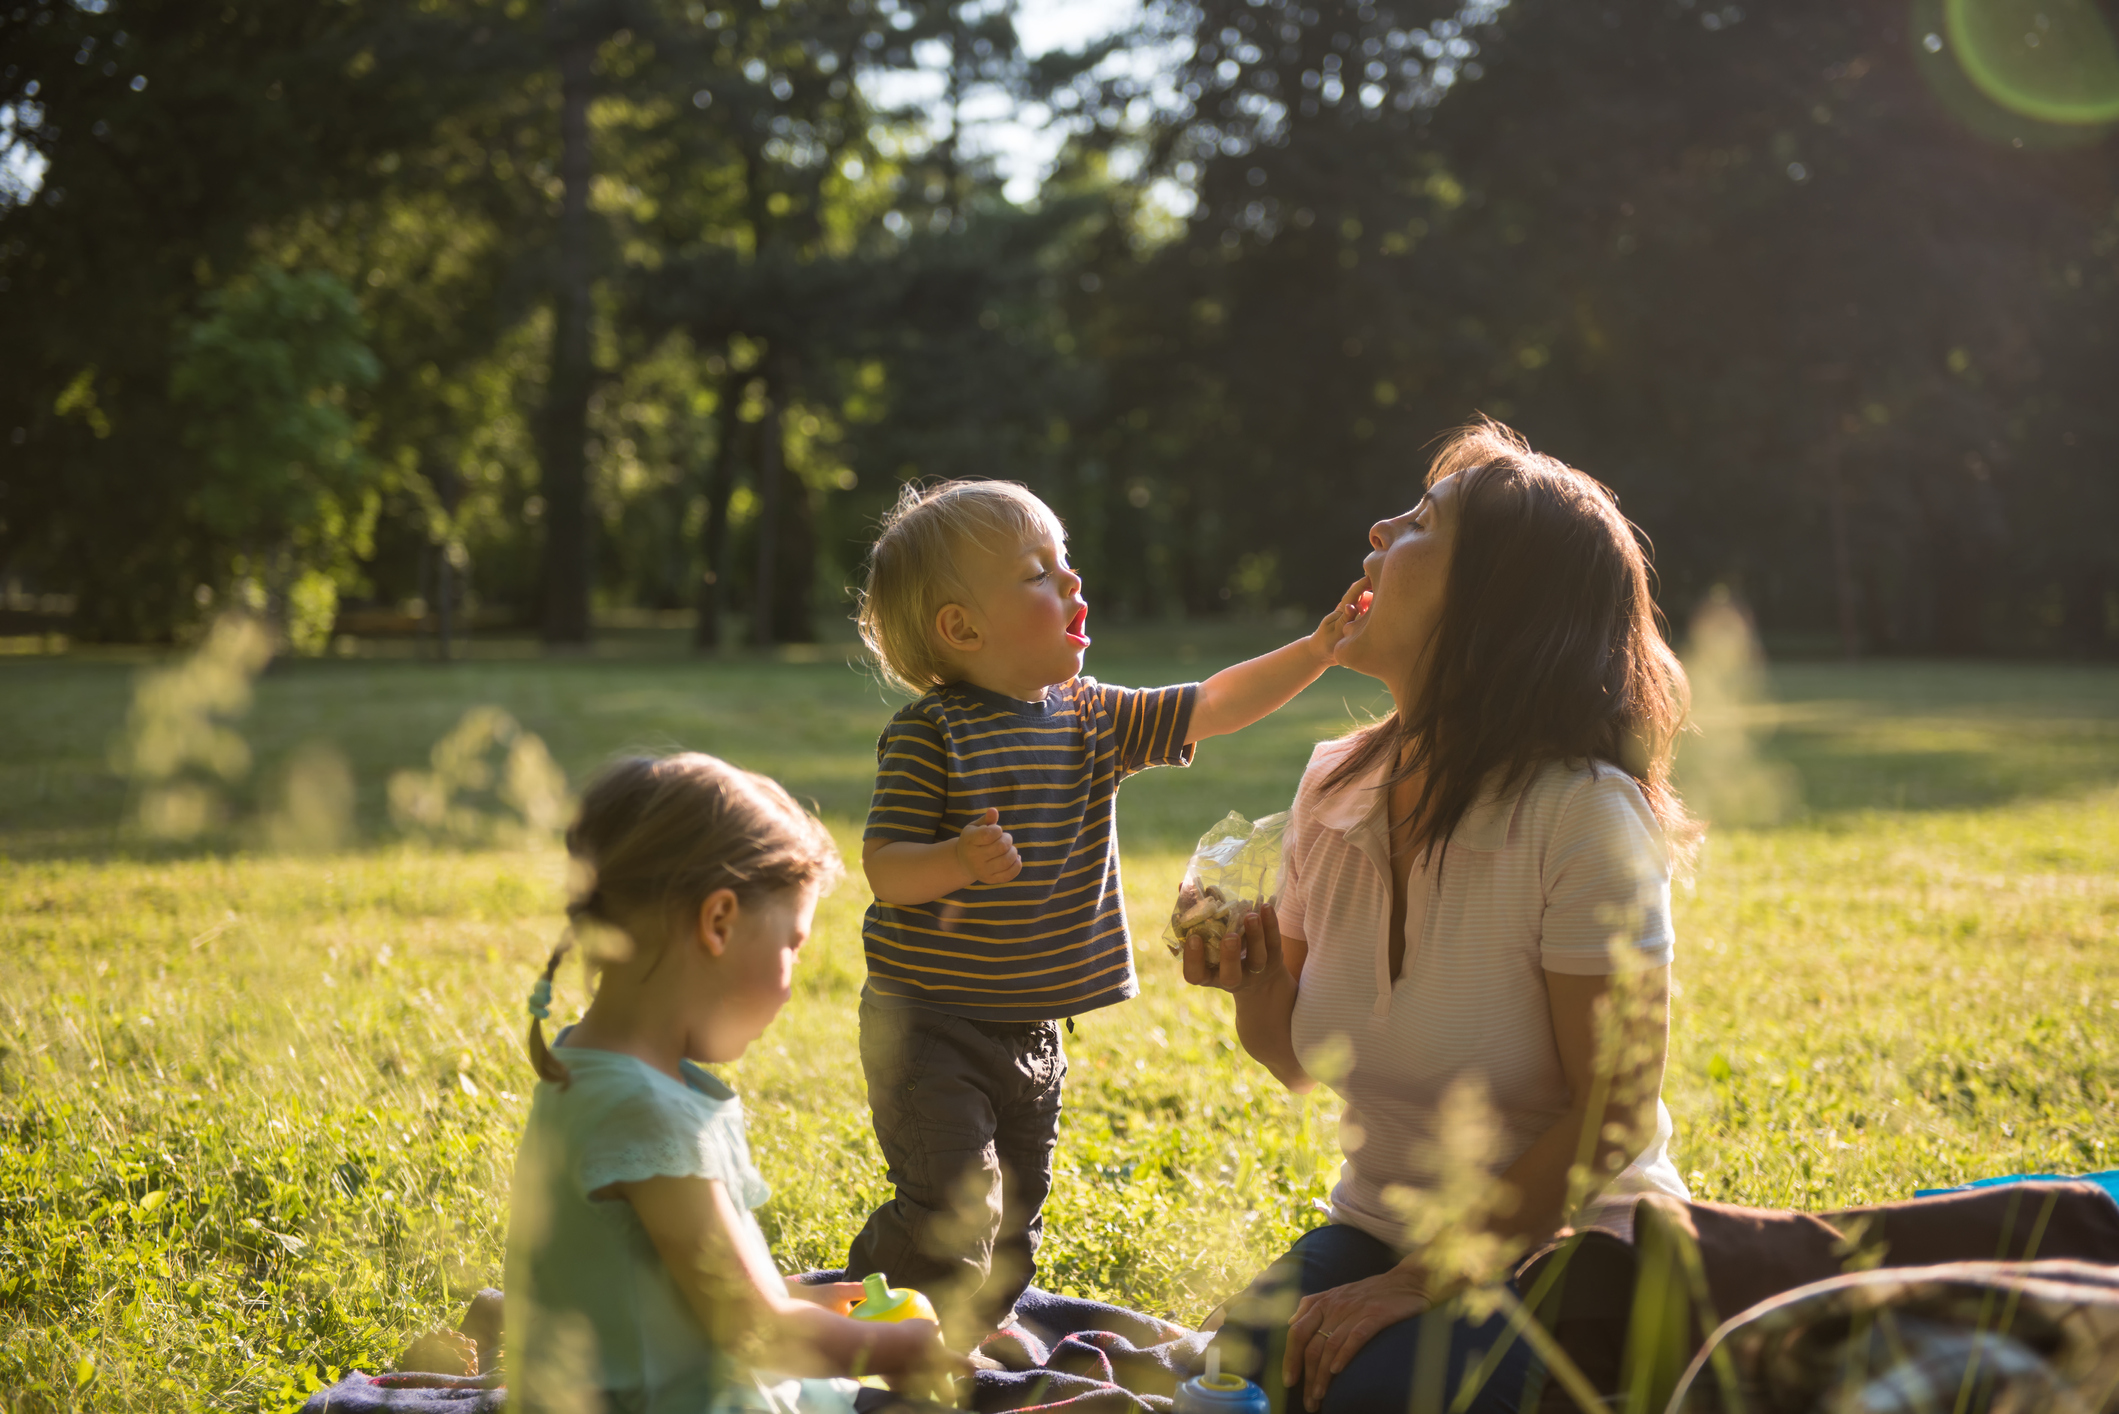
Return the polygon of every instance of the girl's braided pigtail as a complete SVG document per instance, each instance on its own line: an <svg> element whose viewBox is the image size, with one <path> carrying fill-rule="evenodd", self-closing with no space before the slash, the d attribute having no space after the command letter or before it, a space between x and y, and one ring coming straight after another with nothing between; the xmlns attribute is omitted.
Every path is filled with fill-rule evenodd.
<svg viewBox="0 0 2119 1414"><path fill-rule="evenodd" d="M575 943L574 929L570 924L560 943L556 946L532 991L528 1003L528 1012L532 1019L528 1037L528 1051L534 1070L541 1079L566 1087L571 1081L570 1073L549 1051L542 1032L542 1024L549 1016L552 982L562 960Z"/></svg>

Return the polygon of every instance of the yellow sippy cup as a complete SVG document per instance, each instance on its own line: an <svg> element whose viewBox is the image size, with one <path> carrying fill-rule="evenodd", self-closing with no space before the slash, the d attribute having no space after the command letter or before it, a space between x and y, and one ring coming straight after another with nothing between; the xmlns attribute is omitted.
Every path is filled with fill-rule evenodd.
<svg viewBox="0 0 2119 1414"><path fill-rule="evenodd" d="M918 1319L938 1322L938 1317L929 1299L920 1291L910 1288L890 1288L883 1273L871 1273L863 1279L865 1295L848 1313L852 1318L865 1321L896 1322Z"/></svg>

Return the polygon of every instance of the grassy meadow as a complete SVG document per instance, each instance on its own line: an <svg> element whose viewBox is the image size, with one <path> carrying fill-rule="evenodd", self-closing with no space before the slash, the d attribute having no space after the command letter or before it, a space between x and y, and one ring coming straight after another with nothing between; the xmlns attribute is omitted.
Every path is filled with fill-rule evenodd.
<svg viewBox="0 0 2119 1414"><path fill-rule="evenodd" d="M778 777L816 804L852 852L888 700L836 651L696 662L643 633L576 660L499 652L453 665L355 658L279 664L262 677L238 729L252 760L222 788L224 819L187 844L151 838L135 823L141 792L114 768L146 657L0 657L0 1411L287 1407L340 1369L385 1366L409 1333L454 1318L471 1290L499 1282L511 1153L530 1087L521 1000L558 931L562 861L547 839L473 827L514 817L491 790L464 789L467 824L443 839L392 822L391 774L430 769L430 751L472 707L503 707L576 784L623 747L706 749ZM1701 1197L1815 1208L1883 1199L1986 1174L2119 1168L2119 672L2105 667L1882 664L1782 666L1717 718L1724 748L1742 727L1758 752L1697 756L1779 778L1778 820L1715 829L1677 903L1679 979L1669 1080L1680 1165ZM1193 839L1229 808L1255 814L1284 806L1312 742L1388 706L1370 682L1336 670L1275 719L1204 747L1194 768L1137 776L1121 796L1126 877L1145 995L1080 1021L1040 1282L1195 1321L1316 1218L1336 1166L1331 1097L1291 1098L1237 1052L1218 996L1188 992L1154 935ZM856 878L827 901L791 1007L733 1072L774 1197L763 1218L783 1268L834 1265L883 1187L853 1041L863 892ZM1143 685L1194 678L1271 640L1234 628L1100 641L1091 671ZM556 1009L581 1005L580 972L567 970Z"/></svg>

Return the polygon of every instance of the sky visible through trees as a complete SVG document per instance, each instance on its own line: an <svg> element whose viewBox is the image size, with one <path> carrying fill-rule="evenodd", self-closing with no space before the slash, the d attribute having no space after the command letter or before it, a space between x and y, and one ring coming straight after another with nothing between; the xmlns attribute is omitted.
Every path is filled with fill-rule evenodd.
<svg viewBox="0 0 2119 1414"><path fill-rule="evenodd" d="M1319 609L1352 575L1366 524L1411 502L1429 441L1481 412L1606 480L1656 544L1664 609L1680 620L1715 592L1745 607L1772 643L1826 652L2119 654L2118 162L2119 16L2097 0L1786 0L1782 4L1233 0L1075 6L983 0L350 0L316 8L240 0L23 0L0 8L0 568L10 615L92 641L184 638L232 601L254 604L303 652L346 630L525 631L579 645L611 608L691 612L701 648L836 636L869 526L904 479L983 474L1025 481L1062 511L1105 620Z"/></svg>

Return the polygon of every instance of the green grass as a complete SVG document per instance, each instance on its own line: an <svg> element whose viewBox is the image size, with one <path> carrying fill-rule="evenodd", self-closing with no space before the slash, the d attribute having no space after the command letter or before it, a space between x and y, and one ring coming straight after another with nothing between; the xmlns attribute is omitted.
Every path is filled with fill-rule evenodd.
<svg viewBox="0 0 2119 1414"><path fill-rule="evenodd" d="M282 1408L335 1369L385 1364L409 1332L454 1317L470 1289L498 1281L508 1168L531 1077L521 1056L521 997L557 931L560 861L550 848L449 847L406 840L390 826L385 789L475 704L498 703L543 738L576 784L619 747L701 747L777 776L817 804L851 849L887 700L843 661L683 661L644 643L605 658L549 662L507 655L455 666L360 660L286 664L265 676L243 728L257 762L230 792L231 824L189 845L151 842L126 823L131 793L109 765L141 662L87 657L0 660L0 1409ZM1680 1164L1703 1197L1824 1208L1990 1173L2119 1167L2119 716L2119 672L2088 669L1880 664L1783 667L1748 718L1796 779L1796 810L1774 828L1717 830L1677 903L1680 977L1669 1082ZM1367 680L1335 672L1274 720L1205 747L1195 768L1136 777L1122 795L1128 897L1139 928L1143 999L1080 1021L1041 1282L1195 1320L1315 1218L1337 1163L1330 1097L1291 1100L1234 1049L1224 1007L1182 987L1153 933L1193 837L1230 807L1256 814L1285 804L1312 741L1387 705ZM827 903L789 1011L737 1068L760 1164L776 1189L765 1222L783 1267L833 1265L882 1187L852 1041L862 890L851 882ZM286 763L316 743L343 753L356 786L350 842L328 854L271 854L250 822L272 807ZM1091 670L1113 681L1155 684L1199 675L1263 641L1237 629L1098 644ZM570 971L560 1005L582 1000Z"/></svg>

